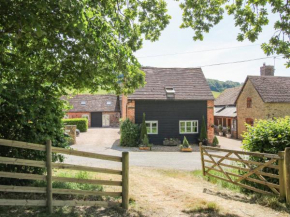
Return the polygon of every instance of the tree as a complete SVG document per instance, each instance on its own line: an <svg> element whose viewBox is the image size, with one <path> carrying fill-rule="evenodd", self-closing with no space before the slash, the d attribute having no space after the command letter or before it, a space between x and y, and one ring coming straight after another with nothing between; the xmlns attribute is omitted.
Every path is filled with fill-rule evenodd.
<svg viewBox="0 0 290 217"><path fill-rule="evenodd" d="M142 47L143 36L148 40L154 41L158 39L162 31L169 22L170 16L166 14L166 3L162 0L145 1L147 0L118 1L108 0L92 1L94 0L34 1L11 0L1 2L0 7L1 14L0 19L0 70L1 74L0 82L10 81L17 78L23 82L35 82L56 87L61 91L73 90L87 88L93 91L100 89L109 90L114 90L118 93L129 93L144 83L144 75L136 58L132 53Z"/></svg>
<svg viewBox="0 0 290 217"><path fill-rule="evenodd" d="M143 113L143 117L141 126L140 141L141 143L146 135L147 137L147 130L145 117L145 113Z"/></svg>
<svg viewBox="0 0 290 217"><path fill-rule="evenodd" d="M223 19L223 15L226 10L229 15L234 15L235 25L239 27L241 32L237 37L238 42L247 39L252 42L256 41L264 26L268 25L269 21L268 15L270 10L271 13L278 14L279 16L274 25L275 32L268 43L263 43L261 46L265 54L270 55L275 53L283 55L286 60L287 58L287 67L290 67L290 44L289 40L290 34L290 18L289 14L290 10L290 2L281 0L263 0L249 1L245 0L231 1L221 0L201 1L185 0L185 2L180 4L180 6L183 11L183 22L180 28L186 28L190 27L195 31L194 40L203 40L203 34L208 33L211 28L219 23Z"/></svg>
<svg viewBox="0 0 290 217"><path fill-rule="evenodd" d="M208 138L207 135L206 123L205 122L204 116L203 115L201 128L200 137L200 141L202 142Z"/></svg>

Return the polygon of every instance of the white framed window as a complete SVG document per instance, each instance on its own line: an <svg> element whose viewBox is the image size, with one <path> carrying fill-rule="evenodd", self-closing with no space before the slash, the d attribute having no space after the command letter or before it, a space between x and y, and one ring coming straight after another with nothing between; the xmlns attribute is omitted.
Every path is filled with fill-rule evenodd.
<svg viewBox="0 0 290 217"><path fill-rule="evenodd" d="M145 121L147 130L147 134L158 134L158 121Z"/></svg>
<svg viewBox="0 0 290 217"><path fill-rule="evenodd" d="M85 118L89 120L89 115L88 114L84 114L83 113L82 118Z"/></svg>
<svg viewBox="0 0 290 217"><path fill-rule="evenodd" d="M182 134L193 134L198 133L198 121L196 120L180 120L179 123L179 133Z"/></svg>

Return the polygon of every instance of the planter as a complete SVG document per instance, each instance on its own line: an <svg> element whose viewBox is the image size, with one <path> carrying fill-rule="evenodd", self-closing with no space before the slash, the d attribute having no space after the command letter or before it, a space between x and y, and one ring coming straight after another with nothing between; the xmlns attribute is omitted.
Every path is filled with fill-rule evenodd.
<svg viewBox="0 0 290 217"><path fill-rule="evenodd" d="M181 152L192 152L192 148L181 148Z"/></svg>
<svg viewBox="0 0 290 217"><path fill-rule="evenodd" d="M139 150L149 150L150 152L151 148L152 147L139 147Z"/></svg>
<svg viewBox="0 0 290 217"><path fill-rule="evenodd" d="M179 139L176 139L170 140L167 139L163 141L163 145L166 146L176 146L182 143L181 142Z"/></svg>
<svg viewBox="0 0 290 217"><path fill-rule="evenodd" d="M219 132L219 136L223 136L223 132Z"/></svg>
<svg viewBox="0 0 290 217"><path fill-rule="evenodd" d="M227 139L228 138L231 138L231 134L226 134Z"/></svg>

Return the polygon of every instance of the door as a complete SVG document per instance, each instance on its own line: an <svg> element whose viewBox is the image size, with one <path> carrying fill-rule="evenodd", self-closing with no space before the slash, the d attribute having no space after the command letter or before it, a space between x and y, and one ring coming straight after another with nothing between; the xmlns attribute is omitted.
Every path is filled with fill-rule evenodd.
<svg viewBox="0 0 290 217"><path fill-rule="evenodd" d="M105 127L109 127L110 125L110 115L108 114L103 114L102 117L102 126Z"/></svg>
<svg viewBox="0 0 290 217"><path fill-rule="evenodd" d="M92 112L91 115L91 127L102 127L102 112Z"/></svg>

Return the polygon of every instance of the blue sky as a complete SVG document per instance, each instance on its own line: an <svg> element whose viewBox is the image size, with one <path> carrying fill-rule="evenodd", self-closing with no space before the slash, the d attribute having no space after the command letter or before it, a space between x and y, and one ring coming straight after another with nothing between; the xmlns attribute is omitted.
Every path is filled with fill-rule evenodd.
<svg viewBox="0 0 290 217"><path fill-rule="evenodd" d="M256 42L252 43L248 41L240 42L236 40L239 30L234 24L233 16L225 15L224 19L218 25L211 29L209 33L204 35L204 41L194 41L193 38L194 33L192 29L180 29L179 27L182 21L182 12L179 6L179 2L173 1L168 1L168 12L172 17L170 23L162 33L158 41L154 42L144 41L143 48L135 53L140 63L144 66L167 67L196 67L218 63L239 61L266 57L260 47L261 43L268 41L274 32L273 25L277 15L270 15L270 23L263 31ZM207 67L201 67L207 79L208 78L217 79L223 81L229 80L243 82L247 75L259 75L260 69L264 62L268 65L274 65L274 58L259 60L249 62ZM285 68L286 61L280 57L275 60L275 75L280 76L290 76L290 69ZM223 48L229 47L240 47L238 48L228 49L205 52L181 54L177 55L156 56L156 55L171 54ZM149 56L154 56L156 57L147 57Z"/></svg>

